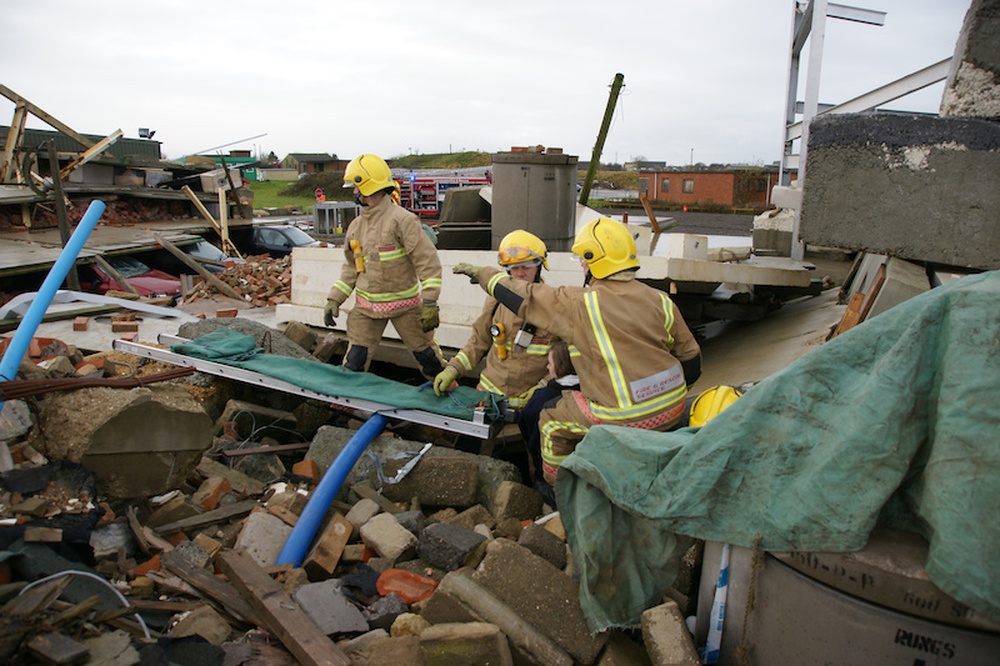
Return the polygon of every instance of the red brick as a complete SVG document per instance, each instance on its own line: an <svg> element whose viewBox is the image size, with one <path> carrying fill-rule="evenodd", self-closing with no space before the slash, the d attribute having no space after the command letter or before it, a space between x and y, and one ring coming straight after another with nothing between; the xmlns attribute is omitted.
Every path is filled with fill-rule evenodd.
<svg viewBox="0 0 1000 666"><path fill-rule="evenodd" d="M237 317L238 313L238 308L228 308L226 309L218 309L216 312L216 318L233 318Z"/></svg>
<svg viewBox="0 0 1000 666"><path fill-rule="evenodd" d="M138 332L139 324L137 321L112 321L112 332Z"/></svg>
<svg viewBox="0 0 1000 666"><path fill-rule="evenodd" d="M89 317L80 316L73 319L73 331L85 331L87 330L90 319Z"/></svg>

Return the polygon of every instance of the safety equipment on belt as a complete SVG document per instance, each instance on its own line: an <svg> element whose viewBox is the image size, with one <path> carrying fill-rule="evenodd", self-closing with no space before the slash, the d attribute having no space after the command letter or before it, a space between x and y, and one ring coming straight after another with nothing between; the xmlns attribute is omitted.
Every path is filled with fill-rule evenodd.
<svg viewBox="0 0 1000 666"><path fill-rule="evenodd" d="M434 391L437 396L443 396L451 390L453 385L457 379L459 374L458 370L451 366L446 366L445 369L438 374L433 381L433 385Z"/></svg>
<svg viewBox="0 0 1000 666"><path fill-rule="evenodd" d="M352 239L350 242L350 247L353 254L354 254L355 268L356 273L363 273L366 269L360 241L357 239Z"/></svg>
<svg viewBox="0 0 1000 666"><path fill-rule="evenodd" d="M504 360L507 358L508 352L506 344L506 336L503 324L499 323L495 323L490 327L489 331L496 347L499 360Z"/></svg>
<svg viewBox="0 0 1000 666"><path fill-rule="evenodd" d="M422 329L425 333L436 329L439 325L439 310L436 302L432 301L424 300L422 304L420 316Z"/></svg>
<svg viewBox="0 0 1000 666"><path fill-rule="evenodd" d="M348 350L345 356L343 366L349 370L357 372L363 372L366 367L368 355L368 348L360 345L351 345Z"/></svg>
<svg viewBox="0 0 1000 666"><path fill-rule="evenodd" d="M523 350L527 350L530 346L534 338L534 335L537 331L537 327L529 322L525 322L515 335L514 340L515 347L519 347Z"/></svg>
<svg viewBox="0 0 1000 666"><path fill-rule="evenodd" d="M328 299L324 311L324 324L329 327L334 326L336 317L339 316L339 305L336 301Z"/></svg>
<svg viewBox="0 0 1000 666"><path fill-rule="evenodd" d="M733 387L724 385L712 387L700 393L692 403L689 424L693 427L701 427L735 402L742 394Z"/></svg>
<svg viewBox="0 0 1000 666"><path fill-rule="evenodd" d="M370 196L386 188L395 188L390 168L382 158L372 154L362 154L351 161L348 165L344 175L344 188L357 188L363 196Z"/></svg>
<svg viewBox="0 0 1000 666"><path fill-rule="evenodd" d="M413 353L413 355L421 367L422 374L429 379L433 379L445 368L432 347L428 347L423 350Z"/></svg>
<svg viewBox="0 0 1000 666"><path fill-rule="evenodd" d="M571 250L588 264L590 272L595 278L602 279L609 275L633 268L639 267L635 242L631 233L623 223L609 218L599 218L588 223L577 235Z"/></svg>
<svg viewBox="0 0 1000 666"><path fill-rule="evenodd" d="M454 266L452 270L453 274L462 274L468 276L472 283L478 283L480 274L483 268L466 263L459 263Z"/></svg>
<svg viewBox="0 0 1000 666"><path fill-rule="evenodd" d="M516 230L507 234L500 242L498 256L499 265L507 267L514 265L521 265L530 263L530 265L541 265L548 270L547 259L547 248L544 242L532 233L522 230Z"/></svg>

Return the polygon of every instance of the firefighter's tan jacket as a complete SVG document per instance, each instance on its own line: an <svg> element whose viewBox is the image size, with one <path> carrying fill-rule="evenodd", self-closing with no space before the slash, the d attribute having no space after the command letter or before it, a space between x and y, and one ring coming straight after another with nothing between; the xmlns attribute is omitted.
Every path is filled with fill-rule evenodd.
<svg viewBox="0 0 1000 666"><path fill-rule="evenodd" d="M700 347L673 303L665 293L634 280L596 279L587 287L552 287L512 280L507 274L487 266L480 271L480 285L490 294L509 307L515 307L519 315L553 332L579 350L573 361L580 383L580 389L596 422L625 424L639 422L678 409L686 398L686 383L680 361L691 360L700 354Z"/></svg>
<svg viewBox="0 0 1000 666"><path fill-rule="evenodd" d="M508 397L508 404L515 408L523 407L534 390L547 375L548 354L552 346L558 339L546 329L538 326L527 346L517 346L515 342L525 320L499 304L494 298L488 296L482 311L472 326L472 334L464 347L447 364L457 370L460 377L470 373L485 356L486 362L484 370L480 373L479 388ZM489 329L495 324L502 326L503 339L494 339ZM506 351L506 358L500 359L501 348Z"/></svg>
<svg viewBox="0 0 1000 666"><path fill-rule="evenodd" d="M361 215L352 221L345 235L344 244L345 261L340 276L329 292L328 298L341 305L356 290L356 306L369 311L374 318L391 318L404 311L419 307L422 301L437 301L440 294L442 269L436 248L424 230L416 215L394 204L387 195L378 204L364 209ZM352 241L359 241L364 270L357 271Z"/></svg>

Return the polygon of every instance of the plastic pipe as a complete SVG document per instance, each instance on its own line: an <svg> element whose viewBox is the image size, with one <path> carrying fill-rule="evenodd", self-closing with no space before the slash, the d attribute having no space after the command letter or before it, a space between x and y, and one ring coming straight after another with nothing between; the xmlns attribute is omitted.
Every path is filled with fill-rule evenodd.
<svg viewBox="0 0 1000 666"><path fill-rule="evenodd" d="M277 559L276 564L291 563L295 568L300 566L310 545L332 502L348 474L371 441L381 433L387 422L386 417L376 413L363 425L347 443L323 477L312 494Z"/></svg>
<svg viewBox="0 0 1000 666"><path fill-rule="evenodd" d="M105 209L104 201L94 200L89 207L45 279L38 292L21 321L0 364L0 380L10 381L14 379L33 336L56 292L62 284L89 236ZM0 402L0 410L4 404Z"/></svg>

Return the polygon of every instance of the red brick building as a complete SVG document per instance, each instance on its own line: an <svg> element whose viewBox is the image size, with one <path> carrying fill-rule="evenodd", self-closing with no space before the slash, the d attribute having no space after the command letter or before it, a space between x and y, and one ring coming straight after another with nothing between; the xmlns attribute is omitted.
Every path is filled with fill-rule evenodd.
<svg viewBox="0 0 1000 666"><path fill-rule="evenodd" d="M645 193L649 200L677 205L700 206L720 206L732 208L763 210L770 208L770 195L772 187L778 183L778 166L757 167L741 166L715 166L705 167L697 166L690 168L674 168L663 170L640 172L639 193Z"/></svg>

